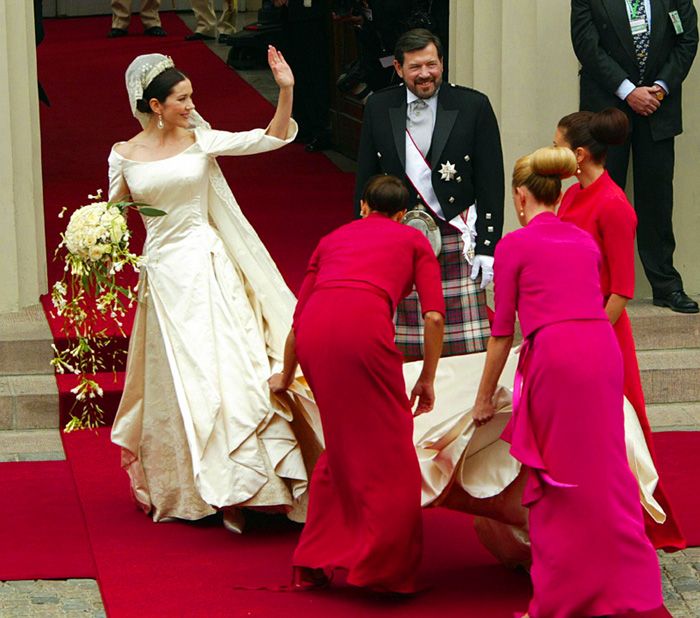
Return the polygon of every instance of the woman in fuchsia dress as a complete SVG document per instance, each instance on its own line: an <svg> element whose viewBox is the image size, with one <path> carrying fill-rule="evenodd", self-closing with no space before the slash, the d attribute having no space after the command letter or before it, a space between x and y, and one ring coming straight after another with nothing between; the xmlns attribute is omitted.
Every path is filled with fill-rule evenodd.
<svg viewBox="0 0 700 618"><path fill-rule="evenodd" d="M560 119L555 138L556 145L572 149L577 157L577 175L579 182L571 186L564 195L558 213L560 219L574 224L591 234L602 253L601 286L607 315L612 324L622 353L624 372L624 394L635 410L652 458L654 454L652 434L647 416L631 324L625 308L627 301L634 296L634 245L637 217L625 194L609 175L604 166L608 145L624 142L628 131L628 119L621 110L610 108L597 113L577 112ZM686 548L686 542L672 511L671 506L659 480L653 495L667 517L663 523L658 523L645 511L645 524L647 532L655 547L674 550Z"/></svg>
<svg viewBox="0 0 700 618"><path fill-rule="evenodd" d="M559 221L554 211L561 194L561 178L574 174L576 160L569 149L549 147L517 160L513 176L514 202L523 228L504 236L495 252L495 313L484 371L472 417L479 426L491 420L495 412L492 397L512 343L516 311L524 339L514 391L513 416L502 437L511 444L511 453L530 469L522 501L529 509L533 595L527 613L532 618L564 618L611 615L652 610L663 604L657 555L645 533L637 483L627 463L624 435L622 357L603 305L599 281L600 253L591 236L572 224Z"/></svg>

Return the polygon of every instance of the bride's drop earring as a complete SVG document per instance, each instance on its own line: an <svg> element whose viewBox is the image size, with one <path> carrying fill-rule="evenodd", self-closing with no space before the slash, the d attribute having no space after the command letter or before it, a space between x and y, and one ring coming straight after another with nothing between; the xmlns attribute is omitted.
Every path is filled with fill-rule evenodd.
<svg viewBox="0 0 700 618"><path fill-rule="evenodd" d="M582 174L581 173L581 171L580 167L577 166L576 173L578 175Z"/></svg>
<svg viewBox="0 0 700 618"><path fill-rule="evenodd" d="M163 119L161 114L158 114L157 128L162 130L164 127Z"/></svg>

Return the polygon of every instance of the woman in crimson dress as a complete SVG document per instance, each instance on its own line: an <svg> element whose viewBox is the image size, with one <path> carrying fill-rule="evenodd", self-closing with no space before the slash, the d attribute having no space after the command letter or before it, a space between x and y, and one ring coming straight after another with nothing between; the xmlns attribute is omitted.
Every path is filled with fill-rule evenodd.
<svg viewBox="0 0 700 618"><path fill-rule="evenodd" d="M620 188L612 179L604 167L608 146L624 142L628 132L628 118L621 110L609 108L597 113L583 111L567 115L559 121L554 140L555 144L573 150L577 160L577 175L579 182L567 189L557 215L564 221L571 222L592 235L602 254L601 285L608 317L613 326L623 356L624 376L624 394L635 410L650 452L654 459L652 433L647 417L631 325L625 306L634 294L634 243L637 218L633 208ZM653 495L665 513L665 521L658 522L645 510L645 523L647 532L655 547L674 550L686 548L686 543L659 480Z"/></svg>
<svg viewBox="0 0 700 618"><path fill-rule="evenodd" d="M561 195L561 179L573 175L577 160L568 149L548 147L517 160L513 175L514 204L523 228L504 236L495 250L495 314L484 369L472 417L479 426L491 421L495 412L493 397L501 371L511 348L517 311L524 340L514 389L513 416L502 437L511 444L511 454L530 469L522 501L529 509L533 594L527 614L533 618L613 615L654 610L663 604L657 555L645 533L637 485L627 462L623 418L623 370L620 350L603 307L599 278L601 254L591 236L577 227L557 218L554 211Z"/></svg>
<svg viewBox="0 0 700 618"><path fill-rule="evenodd" d="M434 398L433 382L442 344L444 305L439 266L428 240L419 231L398 222L404 214L408 194L401 180L391 176L377 176L368 182L362 204L363 218L343 226L322 239L313 254L300 292L293 327L287 342L283 372L269 378L272 392L282 392L293 380L298 360L319 407L326 448L316 464L311 482L307 520L294 556L294 584L302 589L326 584L333 568L347 570L347 583L380 591L403 593L415 592L415 577L422 551L421 475L413 440L412 406L417 399L416 415L432 409ZM403 357L394 344L393 316L398 302L416 286L426 322L425 337L426 352L421 373L408 399L403 376Z"/></svg>

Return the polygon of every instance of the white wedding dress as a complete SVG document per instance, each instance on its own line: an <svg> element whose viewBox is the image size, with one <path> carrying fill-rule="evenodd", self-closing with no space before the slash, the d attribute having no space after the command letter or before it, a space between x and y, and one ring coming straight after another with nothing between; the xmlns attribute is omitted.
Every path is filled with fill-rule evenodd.
<svg viewBox="0 0 700 618"><path fill-rule="evenodd" d="M287 511L292 519L303 520L309 472L321 447L317 435L305 424L294 393L280 400L271 397L266 379L281 368L284 344L296 302L260 239L242 214L216 162L217 155L249 155L277 149L293 139L297 127L292 120L286 141L266 135L263 129L237 133L195 128L195 142L181 153L158 161L142 162L125 159L113 149L109 158L111 200L131 194L132 199L167 212L163 217L143 217L147 232L139 289L139 303L130 342L125 387L112 431L112 441L122 448L122 464L128 472L136 501L157 521L164 518L199 519L215 512L217 508L236 506L275 507ZM293 390L308 396L303 384L296 381Z"/></svg>
<svg viewBox="0 0 700 618"><path fill-rule="evenodd" d="M510 453L510 445L499 438L512 414L512 387L519 357L515 349L508 356L495 396L496 414L492 421L481 427L476 427L471 415L486 357L486 352L443 358L439 362L435 382L435 407L432 412L416 417L414 427L414 440L422 474L422 503L424 507L439 506L462 511L475 515L475 528L482 543L500 560L510 566L529 564L530 559L527 509L521 505L525 476L521 472L521 465ZM659 478L634 409L624 398L624 419L626 448L629 465L638 482L641 505L657 523L664 523L666 515L653 496ZM404 364L404 375L408 393L420 374L422 361Z"/></svg>

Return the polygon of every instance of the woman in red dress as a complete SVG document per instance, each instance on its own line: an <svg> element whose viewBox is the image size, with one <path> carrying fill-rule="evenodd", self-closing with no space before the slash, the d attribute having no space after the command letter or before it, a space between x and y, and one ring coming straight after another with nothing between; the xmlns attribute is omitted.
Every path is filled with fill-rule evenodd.
<svg viewBox="0 0 700 618"><path fill-rule="evenodd" d="M347 571L347 583L387 592L410 593L415 591L415 577L422 551L421 476L413 439L412 405L419 400L415 414L431 411L434 400L433 382L441 349L445 308L439 266L428 240L419 231L398 222L403 216L408 193L401 181L391 176L378 176L368 182L362 202L363 218L343 226L322 239L313 254L299 296L293 327L287 342L283 372L269 378L272 392L284 391L293 380L298 360L316 399L322 422L326 449L319 459L312 475L307 521L294 555L294 584L302 589L327 584L327 574L337 567ZM422 372L412 390L411 401L406 395L401 354L394 345L393 316L398 302L416 287L425 316L425 354Z"/></svg>
<svg viewBox="0 0 700 618"><path fill-rule="evenodd" d="M567 115L559 121L554 140L555 145L569 148L574 151L578 164L577 175L579 182L568 189L563 198L558 213L561 219L575 224L592 235L602 252L601 286L605 301L605 310L612 324L623 355L624 375L624 394L635 410L644 433L649 451L654 459L652 433L647 417L631 325L625 306L634 294L634 243L637 218L634 210L621 189L611 178L604 167L608 146L624 142L628 132L628 119L621 110L609 108L597 113L582 111ZM653 495L666 514L665 523L657 523L645 510L645 523L647 532L655 547L669 550L684 549L686 544L659 480Z"/></svg>
<svg viewBox="0 0 700 618"><path fill-rule="evenodd" d="M576 168L575 158L568 149L548 147L517 160L513 173L513 201L522 228L503 236L495 251L495 314L481 381L472 413L477 426L493 421L496 411L493 399L500 375L512 346L516 312L523 338L513 392L513 414L501 437L511 444L510 453L529 469L522 502L528 509L532 559L531 576L533 591L528 611L530 618L565 618L627 615L655 610L663 604L658 557L644 531L638 488L627 460L624 432L622 359L613 330L604 311L599 278L601 254L590 234L557 218L554 211L561 194L561 179L571 176Z"/></svg>

